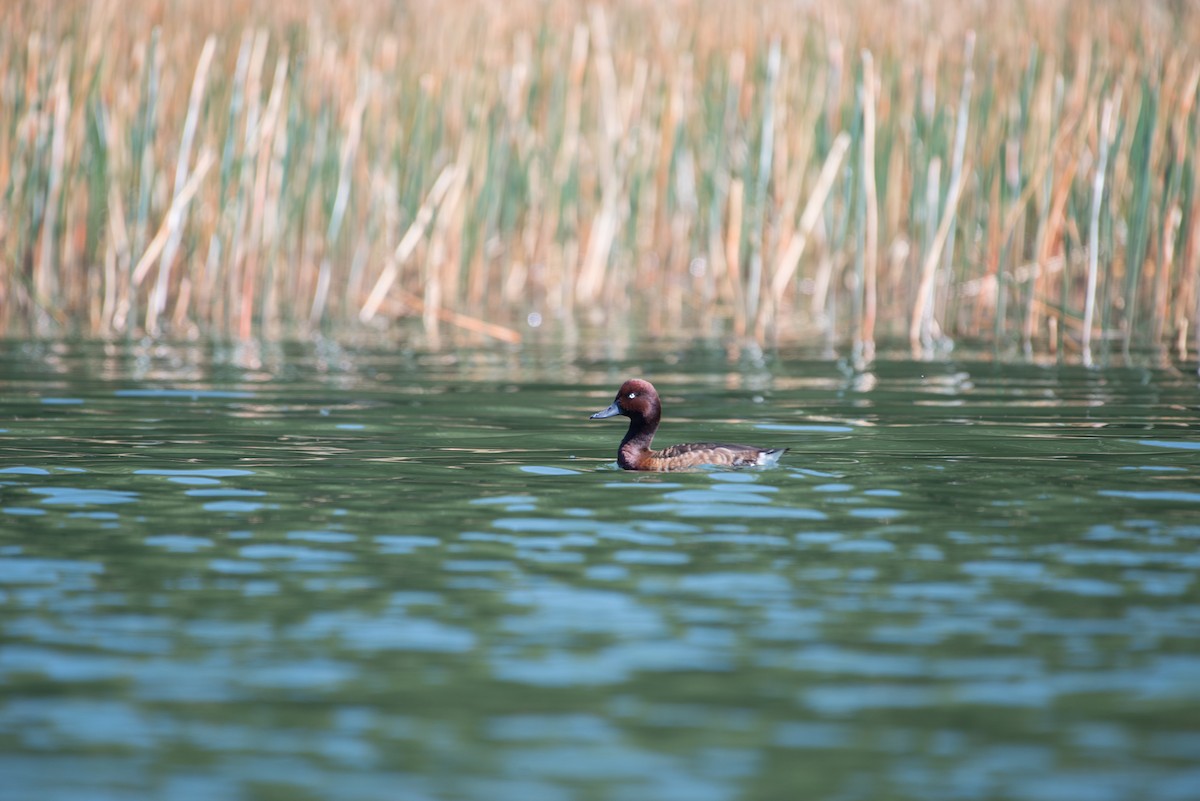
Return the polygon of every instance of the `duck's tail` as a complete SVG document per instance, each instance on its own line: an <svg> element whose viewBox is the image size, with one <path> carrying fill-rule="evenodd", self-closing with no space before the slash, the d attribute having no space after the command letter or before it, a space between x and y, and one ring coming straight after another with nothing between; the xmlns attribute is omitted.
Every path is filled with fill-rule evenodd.
<svg viewBox="0 0 1200 801"><path fill-rule="evenodd" d="M783 454L787 452L789 448L780 448L776 449L765 449L760 452L756 464L765 467L775 466L779 461Z"/></svg>

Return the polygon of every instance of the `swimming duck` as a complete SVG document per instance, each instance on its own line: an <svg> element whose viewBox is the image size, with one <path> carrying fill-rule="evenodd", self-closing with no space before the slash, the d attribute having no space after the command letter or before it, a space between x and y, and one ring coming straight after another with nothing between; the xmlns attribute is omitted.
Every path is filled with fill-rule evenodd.
<svg viewBox="0 0 1200 801"><path fill-rule="evenodd" d="M706 465L742 467L747 466L774 466L787 448L769 449L746 445L707 443L689 443L676 445L656 451L651 448L651 442L661 419L661 401L652 383L639 379L631 379L623 383L611 405L603 410L591 415L591 419L602 419L622 415L630 418L630 424L618 452L618 464L622 469L660 472L686 469Z"/></svg>

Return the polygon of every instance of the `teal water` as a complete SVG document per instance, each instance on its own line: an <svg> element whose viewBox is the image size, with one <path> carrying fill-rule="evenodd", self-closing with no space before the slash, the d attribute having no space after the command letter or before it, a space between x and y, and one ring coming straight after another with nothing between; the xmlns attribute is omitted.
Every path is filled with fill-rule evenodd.
<svg viewBox="0 0 1200 801"><path fill-rule="evenodd" d="M601 356L551 348L426 353L396 349L166 347L4 342L0 347L0 799L633 799L1200 799L1200 394L1193 368L1004 366L967 354L931 364L884 356L866 373L804 351L753 354L696 344ZM776 470L639 475L614 468L623 421L588 421L632 374L653 379L665 398L659 443L723 439L792 448Z"/></svg>

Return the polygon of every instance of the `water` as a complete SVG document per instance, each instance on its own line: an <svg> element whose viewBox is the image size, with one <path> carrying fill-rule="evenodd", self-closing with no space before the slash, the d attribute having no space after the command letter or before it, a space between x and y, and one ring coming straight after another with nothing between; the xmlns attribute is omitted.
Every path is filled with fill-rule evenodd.
<svg viewBox="0 0 1200 801"><path fill-rule="evenodd" d="M688 799L1200 799L1200 407L1195 376L1166 367L1001 366L963 355L939 364L882 358L869 374L798 351L760 356L696 345L609 356L543 348L432 353L314 346L269 350L6 343L0 372L0 799ZM638 476L614 469L623 421L588 421L633 374L656 381L667 408L659 445L702 438L791 447L779 469Z"/></svg>

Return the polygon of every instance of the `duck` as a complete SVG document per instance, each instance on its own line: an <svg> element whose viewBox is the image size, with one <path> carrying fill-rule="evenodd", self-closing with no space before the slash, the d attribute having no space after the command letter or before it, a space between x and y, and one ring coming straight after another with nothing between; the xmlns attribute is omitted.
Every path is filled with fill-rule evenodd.
<svg viewBox="0 0 1200 801"><path fill-rule="evenodd" d="M630 418L629 428L618 449L618 465L625 470L662 472L682 470L705 466L748 467L768 467L776 465L788 448L764 448L748 445L712 443L687 443L675 445L656 451L650 446L661 420L662 406L658 392L649 381L635 378L624 382L616 394L614 401L606 408L591 415L589 419L603 419L621 415Z"/></svg>

